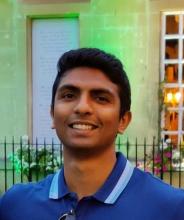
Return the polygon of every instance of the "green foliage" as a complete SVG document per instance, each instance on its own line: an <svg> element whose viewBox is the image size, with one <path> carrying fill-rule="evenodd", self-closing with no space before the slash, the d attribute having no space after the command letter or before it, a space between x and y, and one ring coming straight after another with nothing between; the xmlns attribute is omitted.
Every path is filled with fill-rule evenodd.
<svg viewBox="0 0 184 220"><path fill-rule="evenodd" d="M21 148L17 148L14 153L8 156L10 157L9 158L12 163L16 173L21 173L21 172L29 179L30 174L37 173L42 175L47 175L54 172L59 169L59 168L62 163L60 159L60 153L53 150L52 146L38 146L38 147L27 145L25 145Z"/></svg>

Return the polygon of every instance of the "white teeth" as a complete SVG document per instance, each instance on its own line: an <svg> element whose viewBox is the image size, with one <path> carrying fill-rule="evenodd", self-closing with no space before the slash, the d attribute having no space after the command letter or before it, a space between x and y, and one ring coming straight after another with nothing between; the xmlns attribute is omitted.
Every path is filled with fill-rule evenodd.
<svg viewBox="0 0 184 220"><path fill-rule="evenodd" d="M92 130L93 128L93 126L92 125L78 124L73 124L73 126L72 127L76 129L85 130Z"/></svg>

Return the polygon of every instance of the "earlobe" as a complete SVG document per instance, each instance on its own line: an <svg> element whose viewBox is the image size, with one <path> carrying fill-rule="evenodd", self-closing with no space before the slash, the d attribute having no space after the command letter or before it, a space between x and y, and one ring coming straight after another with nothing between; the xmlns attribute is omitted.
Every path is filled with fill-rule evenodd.
<svg viewBox="0 0 184 220"><path fill-rule="evenodd" d="M55 129L54 116L53 111L54 110L50 109L50 114L52 121L51 125L51 129Z"/></svg>
<svg viewBox="0 0 184 220"><path fill-rule="evenodd" d="M118 132L119 134L123 134L126 129L128 126L131 120L132 116L131 112L129 111L125 112L125 113L121 118L119 124Z"/></svg>

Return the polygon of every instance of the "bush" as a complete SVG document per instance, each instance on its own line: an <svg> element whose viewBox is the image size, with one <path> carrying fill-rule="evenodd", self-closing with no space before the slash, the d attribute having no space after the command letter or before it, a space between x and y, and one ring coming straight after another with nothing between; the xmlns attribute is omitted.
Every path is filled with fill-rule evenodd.
<svg viewBox="0 0 184 220"><path fill-rule="evenodd" d="M62 164L62 162L60 158L60 152L53 149L51 145L43 146L37 146L37 147L29 145L25 145L21 148L17 148L15 152L10 155L9 156L10 161L11 161L16 173L21 173L26 176L29 181L33 180L32 179L32 175L35 174L38 176L45 176L54 172L59 169L59 168Z"/></svg>

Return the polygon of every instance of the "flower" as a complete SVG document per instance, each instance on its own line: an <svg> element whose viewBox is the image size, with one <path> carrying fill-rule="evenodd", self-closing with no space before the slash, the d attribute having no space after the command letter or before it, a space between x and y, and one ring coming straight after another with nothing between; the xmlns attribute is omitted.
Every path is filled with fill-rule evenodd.
<svg viewBox="0 0 184 220"><path fill-rule="evenodd" d="M161 163L162 159L161 160L161 155L159 154L157 154L154 159L154 163L157 164L157 163Z"/></svg>
<svg viewBox="0 0 184 220"><path fill-rule="evenodd" d="M170 152L164 152L164 157L169 158L173 157L172 156L172 153Z"/></svg>
<svg viewBox="0 0 184 220"><path fill-rule="evenodd" d="M152 152L150 155L147 155L145 166L146 164L146 166L144 170L149 171L147 172L152 172L156 175L160 175L162 173L166 172L172 168L172 158L173 150L171 141L169 139L165 142L162 142L159 147L158 151L155 154L154 152L154 157Z"/></svg>
<svg viewBox="0 0 184 220"><path fill-rule="evenodd" d="M161 150L157 152L155 156L154 157L153 163L155 174L158 175L162 172L162 173L167 171L170 170L170 169L172 165L171 158L172 160L172 145L170 141L165 141L167 142L162 143L160 149L161 147Z"/></svg>

